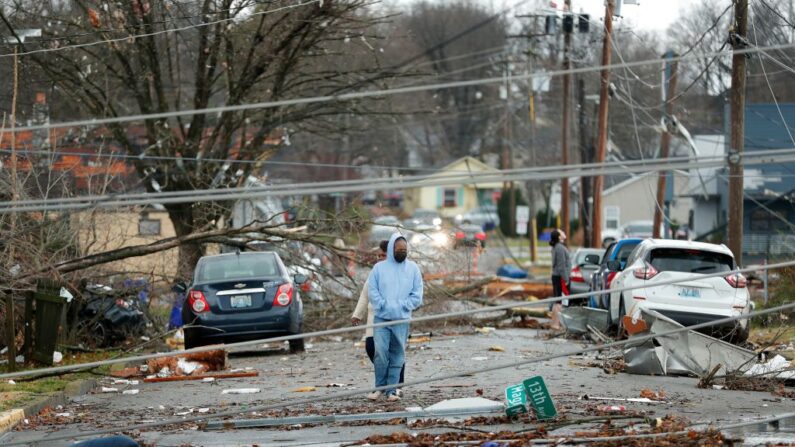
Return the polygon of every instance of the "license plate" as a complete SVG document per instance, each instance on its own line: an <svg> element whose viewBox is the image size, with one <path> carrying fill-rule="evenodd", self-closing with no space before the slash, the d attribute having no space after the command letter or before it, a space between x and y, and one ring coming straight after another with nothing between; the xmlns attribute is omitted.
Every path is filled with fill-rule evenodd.
<svg viewBox="0 0 795 447"><path fill-rule="evenodd" d="M249 295L235 295L237 296L232 296L230 300L230 304L232 308L240 308L251 307L252 303L251 296Z"/></svg>
<svg viewBox="0 0 795 447"><path fill-rule="evenodd" d="M700 292L700 290L696 288L692 288L682 287L679 292L679 296L689 298L699 298L701 297Z"/></svg>

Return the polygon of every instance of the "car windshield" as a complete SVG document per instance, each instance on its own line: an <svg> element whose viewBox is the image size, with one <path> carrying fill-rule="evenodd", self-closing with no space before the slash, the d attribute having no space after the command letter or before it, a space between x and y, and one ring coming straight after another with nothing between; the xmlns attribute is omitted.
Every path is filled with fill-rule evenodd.
<svg viewBox="0 0 795 447"><path fill-rule="evenodd" d="M374 219L373 222L374 224L383 225L395 225L399 222L396 216L382 216Z"/></svg>
<svg viewBox="0 0 795 447"><path fill-rule="evenodd" d="M593 255L599 256L601 259L601 257L600 253L595 252L591 252L581 251L576 254L576 256L574 260L574 265L577 265L584 264L586 256Z"/></svg>
<svg viewBox="0 0 795 447"><path fill-rule="evenodd" d="M619 248L617 253L615 259L620 261L621 263L625 263L630 255L634 249L640 242L633 242L629 243L622 244Z"/></svg>
<svg viewBox="0 0 795 447"><path fill-rule="evenodd" d="M626 233L633 234L651 234L653 231L653 225L641 224L635 224L633 225L628 225L625 230Z"/></svg>
<svg viewBox="0 0 795 447"><path fill-rule="evenodd" d="M279 269L275 255L271 253L262 253L255 256L251 255L220 256L218 257L206 258L199 266L196 276L196 282L200 283L235 280L253 278L270 278L280 276Z"/></svg>
<svg viewBox="0 0 795 447"><path fill-rule="evenodd" d="M431 218L438 217L438 213L436 211L430 210L416 210L412 216L412 217L417 218Z"/></svg>
<svg viewBox="0 0 795 447"><path fill-rule="evenodd" d="M650 262L653 267L659 271L669 271L691 273L718 273L731 271L733 267L733 258L728 255L714 252L691 249L669 248L660 248L652 251L650 257Z"/></svg>

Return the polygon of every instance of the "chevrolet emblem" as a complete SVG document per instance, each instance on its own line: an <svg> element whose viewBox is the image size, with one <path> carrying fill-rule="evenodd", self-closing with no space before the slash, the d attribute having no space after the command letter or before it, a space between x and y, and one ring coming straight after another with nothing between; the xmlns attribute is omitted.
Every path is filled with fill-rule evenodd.
<svg viewBox="0 0 795 447"><path fill-rule="evenodd" d="M234 286L234 287L238 289L242 289L242 288L246 287L246 284L242 283L239 283Z"/></svg>

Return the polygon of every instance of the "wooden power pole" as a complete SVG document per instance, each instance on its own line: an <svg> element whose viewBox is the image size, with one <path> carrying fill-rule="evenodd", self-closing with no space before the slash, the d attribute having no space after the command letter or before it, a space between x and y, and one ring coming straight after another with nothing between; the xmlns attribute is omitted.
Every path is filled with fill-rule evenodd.
<svg viewBox="0 0 795 447"><path fill-rule="evenodd" d="M744 149L744 117L746 78L746 55L734 52L732 59L732 75L730 107L731 126L729 162L728 219L728 247L733 252L737 266L742 266L742 250L744 206L742 153ZM734 50L740 50L746 47L748 8L748 0L734 0L735 15L733 29L730 39Z"/></svg>
<svg viewBox="0 0 795 447"><path fill-rule="evenodd" d="M608 98L610 79L610 72L609 67L611 59L611 45L612 19L615 0L607 0L604 21L605 32L603 41L600 95L598 118L598 137L596 163L604 163L606 156L606 150L608 135ZM595 176L593 196L592 241L592 247L601 247L602 240L601 229L603 219L602 194L604 183L603 175Z"/></svg>
<svg viewBox="0 0 795 447"><path fill-rule="evenodd" d="M561 145L561 162L563 166L569 165L569 131L571 79L572 77L568 71L571 67L570 51L571 41L571 35L573 31L574 22L571 13L571 0L565 0L565 5L564 9L565 13L571 15L571 30L564 27L563 80L562 128ZM565 234L570 235L569 195L570 197L569 179L565 177L561 180L561 221L562 228Z"/></svg>
<svg viewBox="0 0 795 447"><path fill-rule="evenodd" d="M665 104L666 124L671 123L673 112L673 103L677 81L678 61L666 62L662 87L665 92ZM666 182L669 171L660 171L657 185L656 204L654 212L653 225L653 238L657 238L664 237L660 230L663 223L665 200ZM665 161L669 156L671 136L667 124L661 136L660 159ZM669 50L663 57L669 59L676 56ZM673 183L673 176L671 180Z"/></svg>

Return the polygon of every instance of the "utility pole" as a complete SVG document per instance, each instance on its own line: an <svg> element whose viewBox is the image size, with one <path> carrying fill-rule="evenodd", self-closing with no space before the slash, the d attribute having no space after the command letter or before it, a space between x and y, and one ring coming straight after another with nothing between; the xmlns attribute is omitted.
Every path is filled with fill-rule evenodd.
<svg viewBox="0 0 795 447"><path fill-rule="evenodd" d="M591 138L588 131L587 114L585 104L585 82L583 78L579 77L577 85L579 137L579 149L582 163L591 163L592 159L589 142ZM592 178L584 176L580 178L580 206L581 226L584 232L583 246L587 247L591 245L592 228L590 218L590 205L588 199L591 195L591 186Z"/></svg>
<svg viewBox="0 0 795 447"><path fill-rule="evenodd" d="M742 246L744 209L743 202L744 198L742 154L744 149L744 116L746 77L746 55L735 52L732 58L732 75L730 109L731 124L729 163L728 220L728 247L733 252L737 266L742 266ZM747 45L748 0L734 0L735 17L730 36L730 41L734 50L743 50Z"/></svg>
<svg viewBox="0 0 795 447"><path fill-rule="evenodd" d="M574 17L571 13L571 0L565 0L564 12L569 15L569 29L565 24L563 28L564 35L563 70L564 70L563 81L562 129L561 144L561 162L564 167L569 164L569 128L570 106L571 75L568 71L571 67L570 51L571 41L571 34L573 31L574 21ZM565 234L569 236L570 230L569 201L570 190L568 177L561 178L561 210L562 228Z"/></svg>
<svg viewBox="0 0 795 447"><path fill-rule="evenodd" d="M511 169L513 166L513 156L510 144L511 133L510 122L512 114L511 107L511 84L509 79L510 73L509 61L505 59L505 69L504 73L505 83L506 105L504 119L504 132L502 150L502 161L503 169ZM514 182L506 182L507 190L509 194L509 219L510 231L514 232L516 228L516 194Z"/></svg>
<svg viewBox="0 0 795 447"><path fill-rule="evenodd" d="M606 6L604 22L605 35L603 40L601 80L598 122L598 139L596 159L596 163L604 163L606 156L606 150L608 134L608 98L610 79L609 65L611 60L611 45L612 19L615 0L606 0ZM604 183L604 176L598 175L594 181L592 232L592 246L596 248L601 247L602 205L602 194Z"/></svg>
<svg viewBox="0 0 795 447"><path fill-rule="evenodd" d="M663 95L665 102L665 122L666 126L661 136L661 143L660 160L666 160L669 156L671 135L668 130L672 124L673 110L673 102L677 81L678 61L665 61L664 77L662 85ZM665 201L666 181L670 171L660 171L657 185L656 204L653 221L653 238L659 238L666 235L661 235L660 228L663 223L663 207L665 207ZM676 56L672 51L668 51L662 56L668 60ZM673 176L671 179L673 183Z"/></svg>

